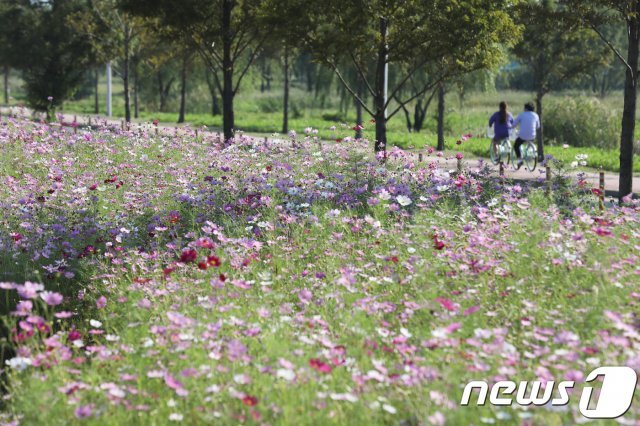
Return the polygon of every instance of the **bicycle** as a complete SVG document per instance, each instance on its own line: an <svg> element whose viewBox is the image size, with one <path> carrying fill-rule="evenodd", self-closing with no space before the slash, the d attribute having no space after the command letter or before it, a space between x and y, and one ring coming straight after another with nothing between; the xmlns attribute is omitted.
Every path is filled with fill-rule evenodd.
<svg viewBox="0 0 640 426"><path fill-rule="evenodd" d="M502 139L494 143L494 138L495 134L490 126L487 131L487 136L490 140L489 155L491 160L494 165L498 165L502 162L503 164L508 165L511 160L512 156L512 147L510 141L512 137L511 135L507 138Z"/></svg>
<svg viewBox="0 0 640 426"><path fill-rule="evenodd" d="M526 167L528 171L532 172L536 170L538 159L538 154L537 147L536 143L532 140L527 140L522 144L520 148L521 154L521 158ZM517 157L515 153L515 148L514 146L512 157L513 158L512 165L517 169Z"/></svg>

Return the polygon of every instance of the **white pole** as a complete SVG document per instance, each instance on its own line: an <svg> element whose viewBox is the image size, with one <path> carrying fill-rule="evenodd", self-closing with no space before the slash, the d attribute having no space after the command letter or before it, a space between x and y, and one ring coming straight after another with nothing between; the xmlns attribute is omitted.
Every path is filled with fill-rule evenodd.
<svg viewBox="0 0 640 426"><path fill-rule="evenodd" d="M111 62L106 63L106 73L107 87L106 112L108 117L112 117L112 77Z"/></svg>

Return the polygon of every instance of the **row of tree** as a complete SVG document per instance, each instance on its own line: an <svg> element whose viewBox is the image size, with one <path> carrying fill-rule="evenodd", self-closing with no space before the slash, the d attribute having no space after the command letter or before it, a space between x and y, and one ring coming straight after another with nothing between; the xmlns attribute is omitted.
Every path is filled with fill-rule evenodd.
<svg viewBox="0 0 640 426"><path fill-rule="evenodd" d="M150 78L140 75L141 69L154 68L160 109L164 109L168 93L176 78L162 74L168 62L178 63L180 87L180 121L184 121L188 74L197 62L204 63L212 101L212 113L222 112L224 138L232 138L235 125L234 101L242 82L251 69L260 69L264 88L271 84L270 58L280 59L283 71L283 131L288 129L289 91L292 69L302 61L310 69L319 65L335 76L345 96L351 97L357 108L359 125L367 113L375 124L375 151L385 150L387 122L401 112L405 117L408 129L421 129L429 105L437 98L439 114L439 148L444 149L444 102L446 88L458 84L462 93L466 76L479 70L493 70L510 58L516 58L530 76L527 86L535 91L538 112L542 117L545 94L589 76L602 92L616 69L626 70L623 128L621 136L621 195L631 192L633 143L637 91L638 33L638 0L461 0L456 2L437 0L187 0L0 0L0 65L4 66L6 78L9 68L21 69L30 105L50 113L73 94L89 68L115 60L124 84L125 120L138 115L140 84ZM540 156L544 155L543 130L538 140Z"/></svg>

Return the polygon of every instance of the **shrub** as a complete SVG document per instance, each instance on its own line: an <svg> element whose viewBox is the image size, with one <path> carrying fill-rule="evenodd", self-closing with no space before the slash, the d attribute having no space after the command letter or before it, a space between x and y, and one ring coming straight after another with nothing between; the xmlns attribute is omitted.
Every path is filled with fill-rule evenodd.
<svg viewBox="0 0 640 426"><path fill-rule="evenodd" d="M322 118L324 121L335 122L341 122L346 121L345 118L344 114L340 112L327 112L322 114Z"/></svg>
<svg viewBox="0 0 640 426"><path fill-rule="evenodd" d="M272 97L267 97L262 99L258 100L258 104L259 106L260 112L265 113L274 113L282 111L282 100L278 98Z"/></svg>
<svg viewBox="0 0 640 426"><path fill-rule="evenodd" d="M544 114L544 129L546 138L554 140L558 143L579 147L593 147L605 149L613 149L618 147L621 129L621 120L617 112L609 109L603 105L595 98L567 98L551 103Z"/></svg>

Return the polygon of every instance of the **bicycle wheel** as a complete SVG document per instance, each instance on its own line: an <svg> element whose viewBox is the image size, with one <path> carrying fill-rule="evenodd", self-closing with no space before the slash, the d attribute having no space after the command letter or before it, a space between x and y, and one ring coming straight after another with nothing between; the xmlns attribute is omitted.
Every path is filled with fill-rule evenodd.
<svg viewBox="0 0 640 426"><path fill-rule="evenodd" d="M511 145L508 139L506 139L501 142L500 147L500 161L502 161L504 165L508 165L510 163L511 159Z"/></svg>
<svg viewBox="0 0 640 426"><path fill-rule="evenodd" d="M499 152L500 148L498 144L493 142L493 139L490 143L489 151L490 155L490 158L493 164L495 165L499 164L500 159L500 155Z"/></svg>
<svg viewBox="0 0 640 426"><path fill-rule="evenodd" d="M530 141L526 143L524 149L524 153L523 157L528 170L532 172L536 169L538 156L537 148L533 142Z"/></svg>

